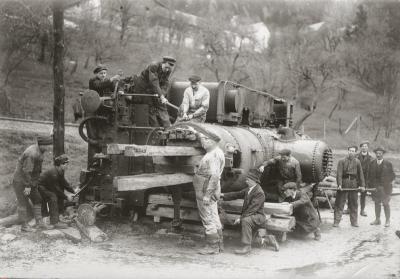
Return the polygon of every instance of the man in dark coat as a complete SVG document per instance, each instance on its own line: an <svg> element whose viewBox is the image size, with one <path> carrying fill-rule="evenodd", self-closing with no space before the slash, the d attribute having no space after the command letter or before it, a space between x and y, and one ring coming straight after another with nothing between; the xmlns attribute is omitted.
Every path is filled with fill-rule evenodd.
<svg viewBox="0 0 400 279"><path fill-rule="evenodd" d="M284 184L293 182L296 183L297 187L300 188L300 184L302 180L302 175L299 161L291 155L291 151L287 149L284 149L279 152L280 155L270 160L266 161L259 167L259 171L263 173L261 179L263 183L262 185L267 194L267 199L274 202L282 202L284 198L283 193Z"/></svg>
<svg viewBox="0 0 400 279"><path fill-rule="evenodd" d="M314 207L307 193L297 189L296 183L287 183L284 187L284 191L285 201L290 202L293 206L293 215L296 220L296 225L295 229L298 233L305 234L314 233L314 239L319 241L321 239L320 222L317 210Z"/></svg>
<svg viewBox="0 0 400 279"><path fill-rule="evenodd" d="M72 188L66 180L64 174L66 169L69 162L68 158L64 153L54 159L54 167L46 171L40 176L38 184L40 193L45 201L49 206L50 219L50 223L59 229L65 228L69 227L65 224L60 222L59 218L59 214L64 212L64 200L72 201L72 198L64 193L64 189L71 193L75 193L74 189Z"/></svg>
<svg viewBox="0 0 400 279"><path fill-rule="evenodd" d="M120 80L120 76L116 75L110 78L107 78L107 71L108 71L107 67L106 67L102 65L98 65L94 70L93 72L95 76L89 80L89 89L92 90L96 91L99 95L100 97L109 96L114 92L115 88L115 82L119 80Z"/></svg>
<svg viewBox="0 0 400 279"><path fill-rule="evenodd" d="M372 198L375 203L375 221L370 224L373 225L381 225L380 217L381 209L381 203L383 206L386 219L385 227L390 227L390 196L392 192L392 183L395 178L395 174L391 162L383 159L383 156L386 151L383 147L379 147L374 150L376 155L376 159L371 163L369 173L369 179L368 188L376 188L376 192L372 192Z"/></svg>
<svg viewBox="0 0 400 279"><path fill-rule="evenodd" d="M235 224L241 224L242 231L241 232L241 241L243 245L242 249L235 250L235 253L240 254L248 254L251 250L251 245L254 231L258 230L262 241L261 245L271 244L277 252L279 250L279 246L274 236L269 234L265 240L266 230L265 228L266 224L266 218L264 212L265 195L260 185L259 174L257 170L250 170L246 180L248 187L240 191L220 194L224 201L225 200L244 199L240 219L235 220Z"/></svg>
<svg viewBox="0 0 400 279"><path fill-rule="evenodd" d="M364 177L361 164L359 160L355 157L358 146L348 146L348 155L346 158L339 160L337 168L337 181L338 189L336 197L334 215L334 222L333 226L338 227L342 217L344 207L347 199L348 203L350 217L351 226L358 227L357 217L358 215L358 189L365 192L365 184ZM341 190L343 189L352 189L350 190Z"/></svg>
<svg viewBox="0 0 400 279"><path fill-rule="evenodd" d="M171 125L166 105L167 101L168 103L166 96L169 84L169 79L172 73L172 70L176 63L176 59L168 56L164 56L162 61L149 64L141 73L140 75L133 77L134 86L132 91L137 94L145 94L158 95L155 97L135 97L134 101L138 100L141 102L149 105L149 125L153 127L168 127Z"/></svg>
<svg viewBox="0 0 400 279"><path fill-rule="evenodd" d="M360 153L357 154L356 158L360 160L360 161L364 176L365 184L368 185L369 178L368 177L370 165L373 160L373 158L369 153L368 151L369 147L369 143L368 141L364 141L360 143ZM367 192L365 191L360 193L360 215L363 216L367 216L367 215L365 211L366 200L366 196Z"/></svg>
<svg viewBox="0 0 400 279"><path fill-rule="evenodd" d="M47 229L51 229L52 227L45 224L42 219L41 208L42 199L38 190L38 181L41 173L44 154L48 146L53 144L53 140L51 136L47 137L37 137L37 143L28 147L19 158L17 164L12 183L17 198L18 208L18 216L22 224L21 230L27 232L31 232L36 230L28 225L28 211L32 203L33 207L33 214L36 220L36 222L39 228Z"/></svg>

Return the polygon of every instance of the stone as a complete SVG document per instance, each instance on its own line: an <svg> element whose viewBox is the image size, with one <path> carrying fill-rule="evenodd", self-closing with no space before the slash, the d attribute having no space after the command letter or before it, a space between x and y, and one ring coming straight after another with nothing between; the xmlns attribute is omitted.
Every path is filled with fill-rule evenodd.
<svg viewBox="0 0 400 279"><path fill-rule="evenodd" d="M64 233L59 230L44 230L46 231L42 231L42 235L46 237L46 238L53 239L57 239L64 238Z"/></svg>
<svg viewBox="0 0 400 279"><path fill-rule="evenodd" d="M65 237L70 240L74 243L78 243L82 241L82 238L79 230L75 228L71 227L66 229L63 229L59 230L63 233L64 233Z"/></svg>
<svg viewBox="0 0 400 279"><path fill-rule="evenodd" d="M4 244L5 244L14 240L14 238L15 240L17 236L13 234L5 233L7 234L4 234L1 238L1 243Z"/></svg>
<svg viewBox="0 0 400 279"><path fill-rule="evenodd" d="M5 228L4 231L6 233L13 234L17 235L17 234L21 233L21 225L14 225L8 228Z"/></svg>

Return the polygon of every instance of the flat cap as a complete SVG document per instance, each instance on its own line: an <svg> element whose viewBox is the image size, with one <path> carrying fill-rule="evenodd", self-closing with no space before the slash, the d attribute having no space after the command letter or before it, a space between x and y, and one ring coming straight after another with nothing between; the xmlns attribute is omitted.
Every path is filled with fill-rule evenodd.
<svg viewBox="0 0 400 279"><path fill-rule="evenodd" d="M57 166L61 166L59 165L64 164L69 163L69 159L66 154L63 154L54 158L54 164Z"/></svg>
<svg viewBox="0 0 400 279"><path fill-rule="evenodd" d="M196 75L193 75L189 77L188 80L192 82L199 82L201 79L201 77Z"/></svg>
<svg viewBox="0 0 400 279"><path fill-rule="evenodd" d="M106 67L102 65L100 65L96 66L96 67L93 71L94 74L96 74L100 72L101 71L106 70L106 71L108 70L107 67Z"/></svg>
<svg viewBox="0 0 400 279"><path fill-rule="evenodd" d="M291 155L291 151L288 149L281 149L283 150L279 151L279 154L285 156L290 156Z"/></svg>
<svg viewBox="0 0 400 279"><path fill-rule="evenodd" d="M163 62L168 62L166 63L174 64L176 63L176 59L170 56L163 56Z"/></svg>
<svg viewBox="0 0 400 279"><path fill-rule="evenodd" d="M386 153L386 150L381 146L378 147L373 150L376 154L377 151L382 151L380 152Z"/></svg>
<svg viewBox="0 0 400 279"><path fill-rule="evenodd" d="M368 140L364 140L362 141L361 142L359 146L360 146L360 147L365 144L367 144L369 147L370 143Z"/></svg>
<svg viewBox="0 0 400 279"><path fill-rule="evenodd" d="M39 136L38 135L37 140L38 145L52 145L53 143L53 137L51 136Z"/></svg>
<svg viewBox="0 0 400 279"><path fill-rule="evenodd" d="M288 189L292 189L296 190L297 188L297 184L294 182L287 182L289 183L285 183L282 187L282 189L281 187L282 191L284 191Z"/></svg>
<svg viewBox="0 0 400 279"><path fill-rule="evenodd" d="M247 175L247 179L248 178L259 184L260 184L260 172L256 169L250 169Z"/></svg>
<svg viewBox="0 0 400 279"><path fill-rule="evenodd" d="M356 151L358 150L358 146L354 144L350 145L349 145L347 149L348 150L351 148L355 148L355 152Z"/></svg>

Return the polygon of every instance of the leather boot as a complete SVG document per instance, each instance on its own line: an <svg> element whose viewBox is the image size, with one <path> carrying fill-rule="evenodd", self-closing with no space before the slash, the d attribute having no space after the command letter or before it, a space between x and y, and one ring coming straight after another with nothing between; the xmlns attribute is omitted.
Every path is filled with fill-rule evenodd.
<svg viewBox="0 0 400 279"><path fill-rule="evenodd" d="M198 253L204 255L217 254L220 252L219 243L219 238L218 233L214 234L206 234L206 243L205 247L199 250Z"/></svg>
<svg viewBox="0 0 400 279"><path fill-rule="evenodd" d="M370 225L380 225L381 223L380 219L376 219L376 220L370 223Z"/></svg>
<svg viewBox="0 0 400 279"><path fill-rule="evenodd" d="M386 220L385 225L385 227L389 227L390 225L390 209L389 205L384 205L384 211Z"/></svg>
<svg viewBox="0 0 400 279"><path fill-rule="evenodd" d="M223 252L224 250L223 233L223 230L222 229L218 229L220 230L217 230L219 238L219 248L220 252Z"/></svg>
<svg viewBox="0 0 400 279"><path fill-rule="evenodd" d="M54 226L52 225L47 225L43 220L41 212L41 205L34 205L33 207L33 211L36 222L37 229L38 228L44 230L49 230L54 229Z"/></svg>
<svg viewBox="0 0 400 279"><path fill-rule="evenodd" d="M242 248L238 249L235 250L234 253L237 254L243 255L248 254L251 252L251 245L244 245Z"/></svg>
<svg viewBox="0 0 400 279"><path fill-rule="evenodd" d="M366 217L367 215L365 211L363 209L360 213L360 215Z"/></svg>

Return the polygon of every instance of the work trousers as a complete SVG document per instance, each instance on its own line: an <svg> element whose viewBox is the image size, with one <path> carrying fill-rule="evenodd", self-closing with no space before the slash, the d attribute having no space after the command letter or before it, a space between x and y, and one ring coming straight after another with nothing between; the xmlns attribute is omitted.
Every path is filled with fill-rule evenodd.
<svg viewBox="0 0 400 279"><path fill-rule="evenodd" d="M171 126L171 124L167 108L165 104L154 104L149 106L149 115L148 117L149 121L149 125L152 127L162 127L167 128Z"/></svg>
<svg viewBox="0 0 400 279"><path fill-rule="evenodd" d="M222 230L222 226L218 213L218 208L217 201L212 201L212 199L209 203L205 204L202 199L198 198L196 198L197 205L199 212L200 217L204 228L205 228L205 234L208 235L218 234L218 230Z"/></svg>
<svg viewBox="0 0 400 279"><path fill-rule="evenodd" d="M360 211L364 211L366 203L366 198L367 192L365 191L366 192L361 192L360 197Z"/></svg>
<svg viewBox="0 0 400 279"><path fill-rule="evenodd" d="M57 196L57 194L41 187L40 190L43 199L42 208L42 214L44 210L47 214L47 205L45 204L48 204L49 210L50 222L51 224L55 224L59 222L59 214L63 212L64 210L64 198L62 197Z"/></svg>
<svg viewBox="0 0 400 279"><path fill-rule="evenodd" d="M389 206L390 198L390 194L385 193L383 187L376 187L377 191L378 192L372 193L372 199L374 200L375 204L375 211L376 219L380 219L381 209L381 205L383 205L386 220L390 220L390 204Z"/></svg>
<svg viewBox="0 0 400 279"><path fill-rule="evenodd" d="M247 245L251 245L253 237L253 232L261 228L265 229L266 220L265 215L260 214L256 214L254 215L243 217L241 219L241 240L242 244Z"/></svg>
<svg viewBox="0 0 400 279"><path fill-rule="evenodd" d="M31 201L34 207L36 205L40 206L42 201L42 199L37 187L31 187L31 191L29 195L27 196L23 193L25 186L24 184L17 181L13 181L13 188L16 195L17 201L18 210L17 211L19 219L21 222L26 223L29 221L28 215L28 211L32 211L33 209L30 202Z"/></svg>
<svg viewBox="0 0 400 279"><path fill-rule="evenodd" d="M343 210L346 203L347 200L348 202L348 207L350 216L350 220L351 224L357 224L358 210L358 192L356 191L338 191L336 197L334 215L334 222L338 224L341 220L343 214Z"/></svg>

